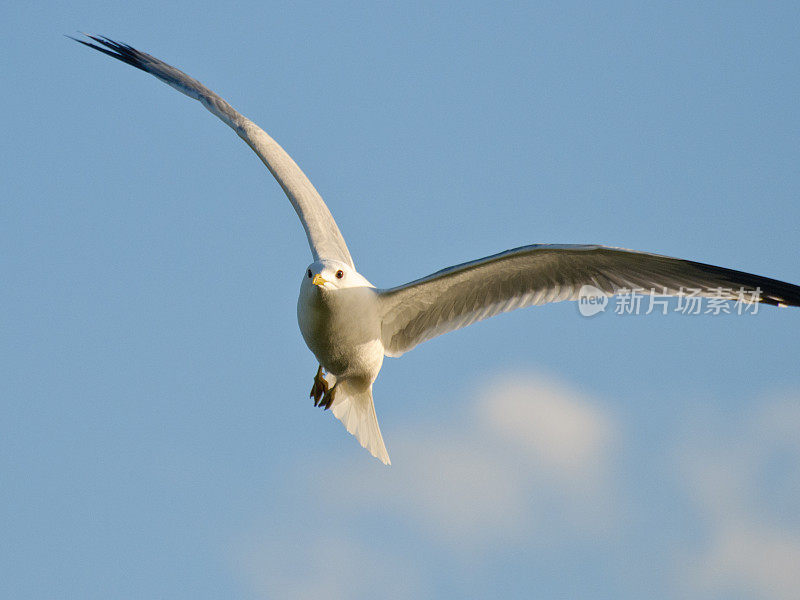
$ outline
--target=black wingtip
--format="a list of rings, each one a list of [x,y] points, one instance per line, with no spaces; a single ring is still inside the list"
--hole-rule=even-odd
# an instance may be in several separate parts
[[[128,64],[141,70],[147,71],[144,65],[149,56],[139,51],[127,44],[115,41],[105,36],[88,34],[81,32],[81,34],[93,41],[94,43],[67,35],[67,37],[83,45],[103,53]]]
[[[749,273],[691,261],[686,261],[714,276],[721,276],[734,285],[733,289],[740,288],[747,292],[756,293],[755,301],[771,306],[800,307],[800,286],[783,281]]]

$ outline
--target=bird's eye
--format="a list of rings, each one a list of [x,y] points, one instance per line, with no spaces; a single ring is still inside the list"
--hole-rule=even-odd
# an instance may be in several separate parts
[[[344,275],[344,274],[342,270],[338,270],[335,275],[337,279],[342,279]]]
[[[308,278],[312,278],[312,273],[310,269],[308,269],[307,272],[307,276]]]

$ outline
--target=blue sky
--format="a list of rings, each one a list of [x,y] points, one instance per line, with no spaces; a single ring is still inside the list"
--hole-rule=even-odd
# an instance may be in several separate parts
[[[378,286],[393,286],[452,264],[532,242],[603,243],[693,259],[800,283],[800,112],[800,13],[793,3],[540,4],[525,9],[476,4],[292,3],[135,3],[3,4],[3,199],[0,203],[0,552],[2,597],[384,598],[791,598],[800,584],[796,567],[800,562],[800,310],[763,308],[757,315],[580,316],[574,304],[548,305],[504,315],[428,342],[398,360],[388,358],[375,387],[376,407],[393,465],[386,469],[306,397],[317,365],[297,332],[296,293],[310,256],[300,225],[277,184],[241,140],[200,106],[154,79],[63,38],[84,30],[120,39],[176,65],[214,89],[283,144],[327,200],[361,272]]]

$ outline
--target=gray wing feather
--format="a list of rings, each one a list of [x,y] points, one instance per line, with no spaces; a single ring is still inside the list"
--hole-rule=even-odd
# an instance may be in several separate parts
[[[353,267],[353,262],[344,240],[329,210],[317,191],[299,167],[278,143],[253,122],[243,116],[222,98],[199,82],[172,66],[150,55],[123,44],[101,36],[87,36],[97,44],[73,38],[80,43],[104,53],[154,76],[186,95],[199,101],[211,112],[232,128],[256,153],[278,182],[291,202],[304,228],[314,259],[328,258],[340,261]]]
[[[448,268],[405,285],[379,291],[380,312],[382,320],[382,340],[387,356],[399,356],[424,341],[497,314],[532,305],[576,299],[582,285],[592,285],[609,296],[624,290],[655,290],[656,294],[677,295],[690,289],[700,291],[699,295],[737,300],[741,289],[750,292],[758,291],[758,300],[766,304],[800,306],[800,287],[773,279],[720,267],[648,253],[594,245],[532,245],[511,250],[481,259]]]

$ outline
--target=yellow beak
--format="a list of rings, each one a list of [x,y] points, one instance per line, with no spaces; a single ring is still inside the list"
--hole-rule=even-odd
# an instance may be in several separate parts
[[[320,274],[316,274],[313,279],[312,282],[314,285],[321,286],[327,282]]]

